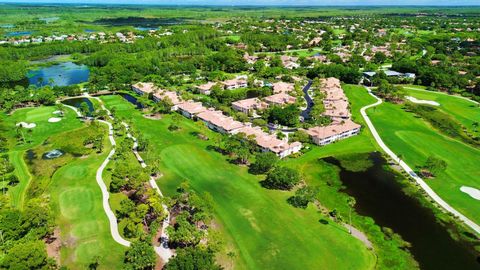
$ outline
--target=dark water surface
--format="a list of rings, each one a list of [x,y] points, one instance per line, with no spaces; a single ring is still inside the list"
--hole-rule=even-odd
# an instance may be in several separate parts
[[[67,99],[62,101],[62,103],[78,108],[80,108],[81,104],[85,102],[87,104],[90,113],[94,111],[94,107],[92,102],[87,98],[70,98],[72,99]]]
[[[89,70],[87,66],[83,65],[78,65],[72,62],[63,63],[41,68],[37,70],[32,70],[28,72],[27,76],[31,85],[42,86],[48,85],[55,86],[67,86],[84,82],[88,81],[89,75]]]
[[[341,180],[346,187],[345,192],[356,199],[355,209],[360,215],[372,217],[379,226],[391,228],[395,232],[401,235],[403,239],[412,244],[410,250],[414,257],[420,264],[421,269],[437,270],[442,269],[480,269],[479,256],[470,245],[453,240],[445,228],[437,222],[431,210],[422,206],[417,200],[404,194],[401,189],[401,185],[395,180],[395,175],[382,167],[387,164],[379,152],[370,154],[370,158],[375,165],[363,172],[354,172],[348,171],[341,167],[339,161],[334,158],[328,158],[324,160],[341,168],[340,175]]]
[[[126,100],[132,104],[136,106],[137,109],[142,109],[144,108],[143,104],[142,104],[136,100],[138,99],[129,94],[122,94],[122,97]]]

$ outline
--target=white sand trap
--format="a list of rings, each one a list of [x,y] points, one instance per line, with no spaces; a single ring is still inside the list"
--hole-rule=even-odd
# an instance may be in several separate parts
[[[37,124],[33,123],[20,122],[15,125],[18,126],[29,129],[34,128],[37,126],[35,125]]]
[[[441,105],[437,102],[428,100],[420,100],[414,97],[408,96],[405,97],[405,98],[410,101],[414,103],[421,104],[425,104],[434,106],[438,106]]]
[[[58,115],[63,114],[63,112],[58,110],[56,111],[55,111],[52,113]]]
[[[48,121],[48,122],[53,123],[61,121],[63,119],[56,117],[51,117],[53,118],[49,118]]]
[[[464,186],[463,186],[459,189],[463,192],[467,194],[473,198],[477,200],[480,200],[480,190],[475,188]]]

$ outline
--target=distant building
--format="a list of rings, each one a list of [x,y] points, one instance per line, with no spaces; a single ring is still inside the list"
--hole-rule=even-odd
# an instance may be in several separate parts
[[[295,69],[299,67],[301,66],[296,62],[298,61],[298,57],[294,57],[286,55],[282,55],[280,58],[283,66],[288,69]]]
[[[273,86],[273,90],[274,94],[285,93],[287,93],[294,90],[294,84],[285,82],[276,82],[272,84]]]
[[[208,83],[197,86],[197,88],[201,94],[209,95],[211,92],[211,88],[217,84],[213,82],[208,82]]]
[[[224,87],[224,89],[229,90],[237,89],[240,88],[244,88],[248,86],[247,81],[245,78],[235,78],[237,79],[227,80],[223,82],[222,83]]]
[[[401,79],[415,79],[416,75],[413,73],[403,73],[391,70],[387,70],[383,71],[387,77],[395,77]],[[377,73],[378,72],[370,71],[368,72],[363,72],[363,76],[364,82],[370,83],[371,84],[372,83],[372,79]]]
[[[282,106],[288,104],[292,104],[296,102],[296,98],[284,93],[278,93],[280,94],[276,94],[269,96],[265,97],[265,99],[264,99],[268,104],[273,105],[277,105]]]
[[[232,103],[232,107],[234,110],[242,112],[246,114],[252,113],[253,111],[266,109],[268,106],[268,104],[264,102],[257,98],[249,98],[251,99],[246,99],[233,102]]]

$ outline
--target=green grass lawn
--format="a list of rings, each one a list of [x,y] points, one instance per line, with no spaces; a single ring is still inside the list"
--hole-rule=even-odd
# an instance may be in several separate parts
[[[313,146],[311,150],[298,158],[282,161],[284,165],[295,169],[301,173],[308,185],[319,187],[320,192],[317,198],[321,205],[329,209],[336,209],[341,216],[348,217],[350,209],[348,205],[349,196],[340,191],[342,183],[339,178],[338,172],[338,168],[319,159],[326,157],[333,156],[337,157],[345,155],[368,153],[381,150],[373,138],[360,113],[361,107],[377,102],[374,98],[368,94],[364,87],[355,85],[343,85],[342,87],[349,100],[353,120],[362,125],[362,129],[359,135],[336,142],[323,147]],[[353,226],[367,234],[370,241],[374,243],[375,251],[379,261],[376,264],[379,269],[392,267],[391,261],[396,261],[394,265],[399,269],[410,269],[416,266],[412,258],[408,253],[401,250],[390,241],[384,239],[385,236],[379,232],[379,227],[372,224],[373,222],[370,217],[364,217],[354,214],[352,220]]]
[[[83,142],[86,137],[98,132],[93,128],[88,130],[71,109],[66,109],[64,118],[59,123],[49,123],[48,119],[54,116],[55,107],[38,107],[17,110],[11,116],[1,115],[4,125],[7,129],[6,134],[12,147],[9,156],[20,182],[17,186],[9,190],[12,205],[21,208],[25,200],[34,193],[38,196],[47,195],[50,199],[51,204],[61,235],[62,244],[61,253],[61,263],[71,269],[85,269],[93,260],[94,256],[99,256],[100,268],[105,269],[121,269],[125,249],[114,241],[110,234],[110,227],[102,206],[102,196],[95,178],[96,171],[105,158],[111,147],[106,147],[104,153],[99,155],[84,147]],[[37,124],[29,133],[26,129],[22,129],[27,143],[18,143],[15,137],[16,131],[15,124],[21,121]],[[42,159],[42,154],[52,149],[63,149],[67,153],[59,158],[49,160]],[[35,155],[31,162],[26,159],[25,154],[27,150],[31,150]],[[105,146],[110,144],[105,136]],[[100,132],[107,132],[103,125]],[[87,156],[80,157],[83,153],[91,153]]]
[[[404,88],[408,95],[419,99],[436,101],[440,104],[437,108],[454,117],[471,132],[473,132],[472,124],[476,122],[480,122],[480,107],[474,103],[456,96],[446,95],[442,93],[430,91],[428,92],[415,90],[412,88],[417,88],[417,86],[410,86]]]
[[[48,190],[51,197],[52,206],[60,228],[62,241],[68,243],[61,248],[61,263],[71,269],[84,269],[93,261],[95,256],[99,256],[100,269],[121,269],[125,248],[114,241],[110,233],[110,226],[102,205],[102,195],[95,178],[96,171],[105,158],[111,147],[106,147],[103,154],[99,155],[95,153],[90,154],[87,158],[76,158],[55,172]]]
[[[20,181],[18,185],[9,190],[12,206],[23,208],[24,193],[29,184],[31,177],[25,164],[24,157],[26,151],[44,142],[49,137],[62,132],[78,128],[83,124],[76,118],[76,114],[70,109],[65,109],[65,115],[61,121],[56,123],[49,123],[48,119],[55,116],[53,113],[56,109],[50,106],[43,106],[45,107],[28,108],[16,110],[12,115],[8,116],[4,114],[0,116],[5,122],[7,130],[7,136],[10,140],[10,144],[12,145],[12,149],[9,153],[10,158],[15,168],[15,173]],[[26,140],[31,142],[18,144],[15,138],[16,130],[16,123],[21,122],[35,123],[37,126],[29,131],[23,128],[21,130]]]
[[[402,110],[401,106],[388,103],[384,103],[374,109],[370,109],[368,113],[373,123],[384,141],[395,153],[400,154],[410,167],[422,166],[429,155],[435,155],[445,160],[448,164],[446,171],[433,179],[427,179],[426,182],[445,200],[452,206],[476,222],[480,224],[480,209],[477,201],[459,190],[464,185],[480,189],[480,150],[442,135],[421,119]],[[472,109],[459,99],[458,104],[453,97],[441,96],[435,97],[433,93],[426,96],[419,92],[415,96],[435,100],[442,104],[444,111],[455,110],[452,114],[462,121],[469,121],[472,117]]]
[[[171,132],[166,129],[171,121],[171,116],[166,116],[160,120],[150,120],[145,118],[128,103],[118,96],[102,96],[108,108],[115,106],[119,115],[129,120],[150,142],[152,153],[147,159],[160,158],[163,177],[158,180],[160,186],[167,195],[171,195],[182,181],[187,181],[199,193],[209,192],[213,197],[216,218],[227,243],[227,252],[233,250],[237,255],[235,265],[241,269],[316,269],[321,268],[344,269],[372,269],[375,262],[373,254],[359,241],[351,237],[345,229],[336,224],[324,225],[317,221],[325,217],[310,206],[307,210],[292,208],[285,201],[292,193],[263,189],[258,182],[261,178],[248,174],[246,168],[228,163],[224,156],[207,148],[216,134],[188,119],[181,119],[181,131]],[[190,133],[196,130],[200,130],[209,137],[210,141],[202,141]]]

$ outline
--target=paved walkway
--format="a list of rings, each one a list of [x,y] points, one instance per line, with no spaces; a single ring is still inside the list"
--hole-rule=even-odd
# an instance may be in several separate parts
[[[121,245],[129,247],[131,243],[120,236],[118,229],[118,223],[114,212],[111,210],[109,202],[109,192],[102,178],[103,172],[115,152],[115,148],[113,148],[107,157],[98,169],[96,175],[96,180],[101,190],[103,206],[105,212],[109,220],[111,234],[114,240]],[[166,205],[162,204],[163,209],[167,213],[167,217],[162,221],[162,231],[160,241],[160,246],[154,246],[154,250],[165,263],[167,263],[174,253],[168,246],[168,235],[166,229],[169,225],[170,218],[170,214]],[[143,169],[144,168],[148,167],[137,151],[138,145],[137,139],[131,135],[129,127],[125,122],[120,123],[124,125],[127,131],[127,137],[131,138],[134,142],[132,150]],[[108,125],[109,131],[109,139],[112,146],[115,147],[116,143],[114,139],[113,125],[110,122],[102,120],[97,120],[100,122]],[[114,118],[109,110],[104,105],[102,100],[97,97],[93,97],[87,94],[84,94],[85,97],[92,98],[99,101],[102,109],[106,111],[109,118],[113,120]],[[150,177],[149,183],[152,188],[156,190],[160,197],[164,197],[154,178]],[[78,116],[82,118],[82,116],[78,109],[70,105],[62,104],[65,106],[75,111]]]
[[[165,263],[167,263],[174,253],[168,246],[168,235],[166,229],[169,225],[170,218],[170,214],[166,205],[162,203],[162,207],[167,214],[167,217],[163,220],[162,225],[162,231],[160,241],[160,246],[154,246],[155,251],[163,261]],[[125,128],[127,132],[127,137],[132,139],[134,143],[133,144],[132,150],[142,168],[146,168],[148,166],[138,152],[138,142],[136,138],[130,133],[130,128],[126,122],[120,122]],[[109,118],[113,120],[114,118],[111,113],[104,105],[102,100],[97,97],[92,97],[87,94],[84,95],[88,97],[96,99],[100,104],[102,109],[106,111]],[[163,195],[154,178],[150,177],[149,183],[154,190],[156,190],[159,196],[163,198]],[[106,121],[98,120],[108,124],[110,129],[109,133],[109,137],[113,140],[113,129],[110,123]],[[112,236],[115,238],[113,231],[113,227],[117,228],[116,217],[115,219],[115,224],[109,223],[111,224]],[[105,210],[108,216],[109,215],[106,208]],[[116,229],[116,233],[118,234],[118,229]],[[108,203],[108,197],[107,199],[107,205]],[[110,154],[113,155],[113,153]]]
[[[101,190],[102,194],[102,204],[105,212],[109,221],[110,227],[110,231],[113,239],[118,243],[124,246],[128,247],[132,244],[122,237],[119,233],[118,228],[118,224],[117,219],[110,207],[109,200],[109,193],[107,188],[102,178],[103,172],[115,152],[115,148],[116,143],[113,136],[113,126],[109,122],[102,120],[97,120],[100,122],[107,125],[109,130],[108,134],[110,142],[113,147],[108,156],[97,170],[96,175],[96,180]],[[82,117],[82,116],[78,109],[74,107],[69,105],[64,104],[62,105],[73,110],[74,110],[78,117]]]
[[[103,207],[106,214],[109,220],[111,234],[114,240],[118,243],[124,246],[129,247],[131,243],[120,236],[118,229],[118,224],[117,219],[114,213],[110,207],[109,200],[109,193],[104,181],[102,177],[104,169],[105,169],[115,152],[115,148],[114,148],[116,144],[113,135],[113,128],[110,122],[99,120],[98,121],[107,125],[108,125],[109,131],[109,139],[113,148],[112,149],[107,157],[98,169],[96,175],[96,180],[102,192],[102,197]]]
[[[163,220],[162,225],[162,229],[160,240],[160,246],[153,246],[156,252],[162,259],[166,264],[173,255],[173,251],[168,247],[168,235],[166,229],[170,223],[170,214],[166,205],[162,203],[162,207],[167,214],[167,217]],[[131,135],[130,131],[130,127],[124,122],[121,123],[124,125],[127,131],[127,137],[131,138],[134,142],[132,150],[143,169],[148,166],[143,159],[139,154],[137,149],[138,145],[137,139]],[[154,178],[150,177],[149,183],[154,190],[156,190],[159,196],[163,198],[163,195]]]
[[[370,242],[368,238],[363,232],[348,224],[343,224],[349,231],[352,236],[358,239],[366,245],[368,249],[373,249],[373,244]]]
[[[368,87],[365,87],[371,96],[373,96],[378,102],[362,107],[360,111],[362,116],[365,120],[373,136],[379,145],[393,160],[397,161],[401,168],[410,175],[425,192],[437,203],[446,210],[451,213],[465,223],[469,227],[479,234],[480,234],[480,226],[459,212],[451,206],[446,202],[429,187],[424,180],[417,175],[412,169],[391,150],[387,146],[383,141],[371,121],[366,112],[367,109],[380,105],[383,101],[381,99],[374,95]]]

